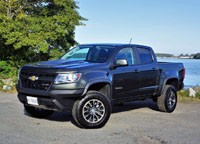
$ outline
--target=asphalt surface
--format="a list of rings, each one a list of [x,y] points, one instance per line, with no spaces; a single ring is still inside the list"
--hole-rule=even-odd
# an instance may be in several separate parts
[[[163,144],[168,143],[181,144],[185,143],[192,144],[200,144],[200,103],[178,103],[176,110],[171,114],[160,112],[157,109],[156,103],[149,100],[127,103],[123,106],[117,106],[113,108],[113,112],[106,126],[100,129],[82,129],[76,126],[72,118],[71,113],[65,112],[55,112],[52,116],[47,119],[38,119],[30,117],[25,111],[24,113],[23,105],[17,100],[16,94],[4,93],[0,93],[0,144],[80,144],[78,143],[85,144],[134,144],[132,143],[141,144]]]

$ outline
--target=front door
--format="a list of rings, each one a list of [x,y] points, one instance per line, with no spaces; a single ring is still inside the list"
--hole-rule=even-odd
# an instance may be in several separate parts
[[[118,67],[113,70],[112,69],[113,79],[113,99],[123,99],[128,98],[132,96],[140,94],[139,93],[139,80],[138,76],[139,74],[138,72],[139,66],[135,65],[136,64],[135,57],[134,53],[133,48],[123,48],[116,54],[115,59],[115,60],[120,59],[126,59],[128,63],[128,66],[120,67]]]

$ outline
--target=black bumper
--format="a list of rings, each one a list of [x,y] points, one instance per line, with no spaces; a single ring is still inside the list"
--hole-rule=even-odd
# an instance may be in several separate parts
[[[71,110],[73,105],[74,101],[80,98],[84,90],[85,89],[69,90],[47,90],[49,91],[41,90],[28,89],[20,87],[19,86],[19,85],[16,86],[18,93],[18,98],[22,104],[23,103],[25,105],[29,105],[27,102],[27,96],[36,97],[38,101],[38,105],[33,105],[31,106],[42,108],[51,110],[62,111]]]

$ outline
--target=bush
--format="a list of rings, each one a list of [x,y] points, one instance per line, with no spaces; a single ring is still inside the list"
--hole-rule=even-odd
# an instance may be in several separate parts
[[[183,90],[179,92],[178,91],[179,96],[184,97],[189,97],[189,90],[183,89],[185,90]]]
[[[10,62],[4,61],[0,61],[0,77],[3,78],[9,78],[16,75],[17,71],[17,68],[13,67],[12,64],[8,63]]]
[[[0,87],[2,88],[4,84],[3,80],[1,78],[0,80]]]
[[[195,101],[200,102],[200,93],[198,92],[196,93],[196,97],[190,97],[189,94],[189,89],[185,89],[183,90],[178,92],[178,97],[180,101]]]
[[[6,61],[0,61],[0,88],[2,89],[4,85],[12,86],[10,87],[13,89],[15,89],[15,85],[17,81],[18,70],[18,66],[15,66],[14,63]]]
[[[198,53],[194,55],[194,59],[200,59],[200,53]]]
[[[196,98],[200,99],[200,93],[198,91],[196,94]]]

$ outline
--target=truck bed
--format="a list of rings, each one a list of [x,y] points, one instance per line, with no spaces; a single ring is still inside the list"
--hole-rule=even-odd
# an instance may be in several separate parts
[[[163,71],[167,71],[174,70],[181,71],[185,68],[184,67],[182,63],[178,63],[164,62],[158,62],[159,68]]]
[[[160,69],[161,74],[160,72],[161,83],[163,83],[162,81],[165,79],[170,77],[171,78],[175,78],[170,76],[174,76],[178,78],[178,85],[177,90],[181,90],[184,86],[183,81],[185,77],[185,71],[184,67],[182,63],[178,63],[164,62],[158,62],[158,65]]]

